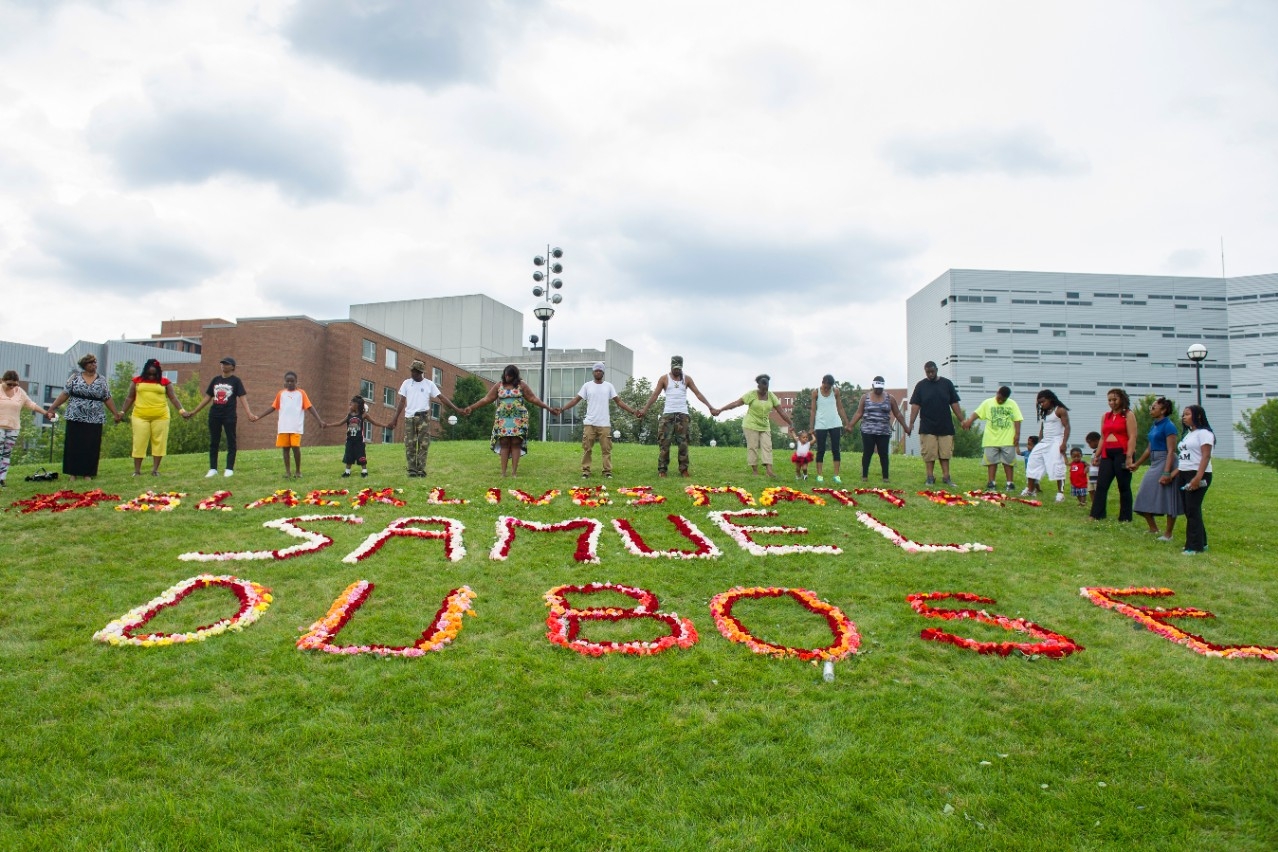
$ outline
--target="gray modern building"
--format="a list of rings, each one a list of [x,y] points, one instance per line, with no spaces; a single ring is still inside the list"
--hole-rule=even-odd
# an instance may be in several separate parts
[[[17,371],[24,388],[32,399],[43,404],[51,403],[61,392],[68,375],[77,368],[78,359],[90,353],[97,357],[99,372],[109,379],[114,373],[117,363],[131,362],[135,375],[149,358],[159,358],[164,368],[164,376],[175,382],[185,381],[192,373],[199,371],[200,355],[185,352],[157,351],[157,347],[120,340],[110,340],[103,343],[78,341],[63,353],[54,352],[44,347],[0,340],[0,372],[11,369]]]
[[[1217,436],[1217,454],[1225,458],[1248,459],[1244,443],[1232,426],[1248,411],[1278,396],[1278,274],[1224,278],[1118,275],[988,270],[949,270],[907,299],[907,351],[910,388],[922,377],[922,365],[931,359],[956,385],[967,413],[1002,385],[1009,386],[1029,421],[1022,434],[1035,433],[1033,402],[1039,388],[1052,388],[1071,409],[1072,444],[1081,444],[1085,433],[1098,430],[1109,387],[1123,387],[1135,400],[1148,394],[1165,395],[1181,406],[1198,400],[1196,365],[1185,354],[1190,345],[1201,342],[1209,352],[1201,364],[1202,401]],[[908,444],[917,452],[917,435]]]
[[[613,340],[606,340],[602,349],[547,349],[547,388],[543,391],[540,380],[541,351],[524,345],[524,314],[483,294],[350,305],[350,319],[431,353],[489,381],[498,381],[506,364],[516,364],[527,383],[553,407],[560,407],[571,399],[585,382],[591,380],[591,366],[600,360],[607,365],[606,380],[612,382],[620,392],[633,374],[633,350]],[[585,412],[583,404],[548,422],[549,440],[570,440]]]

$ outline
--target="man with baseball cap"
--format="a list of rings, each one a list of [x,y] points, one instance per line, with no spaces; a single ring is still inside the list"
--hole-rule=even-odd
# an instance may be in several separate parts
[[[234,358],[227,356],[220,360],[221,375],[213,378],[207,387],[205,398],[195,409],[185,412],[182,416],[187,419],[211,404],[208,422],[210,437],[209,459],[211,464],[205,478],[216,477],[222,432],[226,437],[227,450],[224,477],[233,477],[237,451],[236,428],[237,424],[236,403],[237,398],[241,400],[247,417],[253,418],[247,399],[247,392],[240,378],[234,374],[237,365]]]
[[[639,410],[638,417],[643,418],[661,393],[665,391],[664,411],[658,425],[658,475],[663,478],[667,476],[671,439],[675,440],[678,445],[678,464],[681,477],[689,477],[688,435],[690,419],[686,392],[691,391],[714,414],[718,414],[696,386],[692,378],[683,372],[684,359],[679,354],[671,357],[670,371],[659,379],[645,405]]]
[[[429,450],[431,403],[437,400],[455,412],[461,413],[460,409],[442,394],[438,386],[424,376],[425,364],[421,359],[411,362],[409,379],[404,380],[399,389],[397,410],[387,427],[393,430],[398,423],[401,414],[405,416],[405,455],[409,477],[425,477],[427,455]]]
[[[612,440],[609,403],[614,400],[618,407],[634,416],[639,417],[639,412],[621,399],[612,383],[604,381],[605,367],[604,362],[597,362],[592,366],[593,381],[586,382],[574,397],[561,408],[552,410],[556,415],[572,408],[584,399],[588,405],[583,422],[582,447],[582,479],[590,477],[594,443],[598,442],[601,447],[603,477],[609,480],[612,476],[611,449]]]

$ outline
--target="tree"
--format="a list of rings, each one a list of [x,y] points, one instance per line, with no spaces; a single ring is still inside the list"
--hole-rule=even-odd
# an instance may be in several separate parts
[[[1244,411],[1242,422],[1235,424],[1235,428],[1244,436],[1246,447],[1251,456],[1265,465],[1278,468],[1278,399],[1271,399],[1258,409]]]
[[[495,415],[495,402],[473,411],[469,416],[458,415],[458,425],[445,428],[444,434],[447,438],[459,440],[477,440],[490,438]],[[488,390],[483,381],[477,377],[468,375],[460,378],[456,381],[453,395],[451,401],[460,408],[470,405],[484,397]]]
[[[622,433],[621,441],[637,444],[657,444],[657,428],[660,416],[660,397],[643,418],[636,418],[628,413],[619,409],[614,424],[614,429]],[[636,378],[631,376],[618,396],[633,408],[639,409],[646,403],[652,391],[652,383],[645,377]]]
[[[955,427],[954,448],[954,457],[963,458],[980,457],[983,453],[982,443],[984,422],[979,420],[981,428],[977,429],[977,423],[969,430],[964,430],[958,418],[951,411],[951,417]]]

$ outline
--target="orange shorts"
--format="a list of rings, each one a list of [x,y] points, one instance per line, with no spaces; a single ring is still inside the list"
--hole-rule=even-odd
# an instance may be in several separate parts
[[[300,447],[301,443],[301,434],[297,433],[277,433],[276,446],[281,448],[296,447]]]

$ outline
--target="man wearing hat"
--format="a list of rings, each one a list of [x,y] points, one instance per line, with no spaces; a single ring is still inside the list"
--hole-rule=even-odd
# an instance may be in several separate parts
[[[426,462],[430,441],[429,428],[432,402],[438,400],[455,412],[461,413],[460,409],[444,396],[434,382],[424,377],[425,365],[422,360],[414,360],[410,367],[410,378],[405,380],[399,388],[397,409],[387,428],[394,429],[401,415],[405,415],[405,455],[409,477],[426,477]]]
[[[680,475],[685,477],[689,476],[688,436],[690,418],[686,392],[691,391],[714,414],[718,414],[696,386],[692,378],[683,372],[683,356],[676,355],[671,358],[670,372],[659,379],[647,403],[640,409],[638,416],[642,418],[661,393],[665,390],[665,400],[663,413],[659,422],[658,433],[659,454],[658,463],[658,475],[663,478],[667,476],[669,460],[670,443],[672,438],[678,443],[678,463]]]
[[[592,366],[593,381],[585,383],[574,398],[559,409],[551,409],[556,415],[572,408],[584,399],[587,404],[583,425],[582,450],[582,479],[590,477],[593,447],[597,441],[601,446],[603,477],[609,480],[612,476],[611,451],[612,440],[609,403],[615,400],[618,407],[636,417],[640,416],[637,410],[629,406],[621,399],[612,383],[604,381],[605,366],[603,362],[597,362]]]
[[[207,387],[205,399],[194,409],[182,414],[187,419],[211,404],[208,422],[210,437],[209,459],[211,464],[205,478],[217,476],[218,460],[222,433],[225,433],[227,446],[225,477],[233,476],[237,450],[236,427],[237,423],[236,398],[241,400],[247,416],[251,418],[252,413],[247,400],[247,393],[241,380],[234,373],[237,365],[235,359],[228,356],[220,360],[221,375],[212,379]]]

